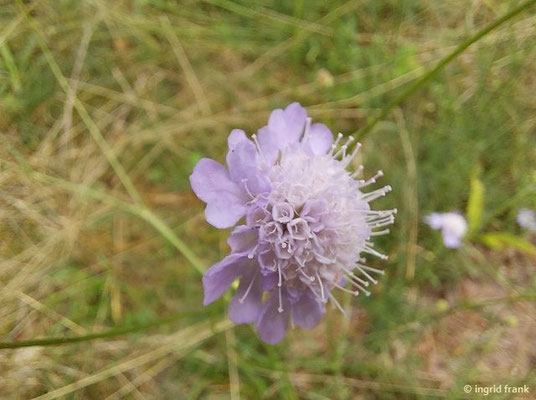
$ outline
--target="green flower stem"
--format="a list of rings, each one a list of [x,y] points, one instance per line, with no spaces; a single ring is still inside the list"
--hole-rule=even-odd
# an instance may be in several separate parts
[[[57,346],[114,337],[122,335],[144,331],[157,327],[173,323],[188,315],[199,315],[199,311],[191,311],[171,315],[167,317],[143,324],[132,325],[125,327],[114,328],[103,332],[79,336],[55,338],[54,337],[12,342],[0,342],[0,349],[13,349],[25,347],[34,347]],[[443,318],[457,311],[471,309],[478,309],[501,304],[510,304],[522,301],[536,301],[536,294],[530,293],[513,296],[509,296],[498,298],[485,300],[478,302],[463,301],[458,304],[451,306],[447,310],[433,313],[423,317],[418,321],[413,321],[402,326],[402,330],[413,327],[415,322],[421,323]]]
[[[422,87],[431,79],[437,75],[443,68],[473,44],[507,21],[514,17],[532,5],[536,4],[536,0],[528,0],[485,27],[473,36],[462,43],[448,55],[439,61],[436,66],[424,74],[404,91],[385,106],[377,117],[376,117],[362,129],[353,134],[355,136],[360,139],[364,138],[369,133],[370,133],[377,123],[387,117],[391,110]]]
[[[170,324],[179,320],[188,315],[198,315],[200,311],[190,311],[173,314],[164,318],[141,324],[136,324],[128,326],[115,328],[101,332],[78,336],[62,337],[52,337],[11,342],[0,342],[0,349],[12,349],[26,347],[32,347],[57,346],[95,340],[97,339],[110,338],[132,333],[144,331],[164,325]]]

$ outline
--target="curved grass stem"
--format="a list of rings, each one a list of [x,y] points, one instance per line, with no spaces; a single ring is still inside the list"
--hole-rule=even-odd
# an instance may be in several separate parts
[[[102,332],[79,336],[63,337],[53,337],[12,342],[0,342],[0,349],[13,349],[25,347],[35,347],[58,346],[114,337],[144,331],[175,322],[189,314],[199,315],[199,311],[190,311],[176,314],[147,323],[115,328]],[[420,321],[412,321],[411,323],[405,324],[402,328],[412,327],[415,322],[421,323],[435,319],[441,319],[457,311],[471,309],[478,309],[501,304],[510,304],[522,301],[532,301],[536,300],[536,295],[532,293],[513,296],[508,296],[499,298],[484,300],[480,302],[474,302],[464,301],[458,304],[454,305],[443,311],[433,313],[423,317]]]
[[[536,4],[536,0],[529,0],[524,2],[493,22],[486,26],[471,37],[460,44],[449,54],[438,62],[435,66],[423,75],[405,90],[386,105],[382,110],[379,115],[374,118],[362,129],[352,134],[361,140],[369,133],[370,133],[377,123],[386,118],[392,109],[401,103],[423,86],[434,77],[448,64],[461,54],[472,45],[487,35],[502,24],[511,19],[532,5]]]
[[[26,347],[34,347],[38,346],[42,347],[47,346],[57,346],[82,342],[90,341],[98,339],[109,338],[137,332],[144,331],[157,327],[175,322],[187,315],[188,314],[183,312],[147,323],[115,328],[110,329],[102,332],[84,335],[67,337],[52,337],[11,342],[0,342],[0,349],[12,349]]]

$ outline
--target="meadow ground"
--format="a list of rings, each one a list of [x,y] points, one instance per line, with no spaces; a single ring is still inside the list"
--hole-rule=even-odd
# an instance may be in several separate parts
[[[203,309],[200,272],[227,253],[226,231],[218,231],[204,222],[203,205],[190,191],[188,177],[197,160],[204,156],[224,160],[227,133],[238,126],[251,134],[264,124],[271,110],[299,100],[317,120],[344,134],[356,133],[382,107],[468,37],[521,2],[490,0],[237,1],[223,0],[86,0],[0,1],[0,341],[12,341],[51,336],[81,335],[185,312],[176,322],[137,334],[65,346],[0,350],[0,397],[7,399],[120,399],[390,399],[477,398],[463,392],[464,385],[527,385],[536,394],[536,237],[518,228],[514,218],[521,207],[536,207],[536,7],[532,7],[477,42],[383,120],[363,139],[362,159],[367,177],[380,168],[394,191],[374,206],[400,210],[391,234],[380,239],[377,246],[390,255],[389,261],[372,260],[372,265],[387,270],[369,298],[339,296],[350,318],[330,309],[321,324],[311,331],[293,330],[280,346],[263,345],[250,326],[233,326],[226,321],[227,298]],[[446,250],[439,234],[421,223],[429,211],[467,211],[472,226],[462,249]],[[173,243],[151,226],[144,210],[154,212],[184,243]],[[492,398],[522,398],[504,392]]]

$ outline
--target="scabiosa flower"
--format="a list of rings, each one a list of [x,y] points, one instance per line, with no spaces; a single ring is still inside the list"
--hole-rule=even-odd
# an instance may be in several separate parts
[[[458,248],[462,245],[462,240],[467,230],[467,223],[464,217],[460,214],[456,212],[450,212],[446,213],[432,213],[425,218],[425,223],[435,230],[441,230],[445,247],[450,248]]]
[[[523,228],[533,232],[536,232],[536,211],[524,208],[519,211],[516,218],[519,225]]]
[[[212,159],[200,159],[190,178],[192,189],[206,205],[206,220],[216,228],[229,228],[241,221],[228,238],[231,253],[206,271],[203,280],[206,305],[218,299],[237,278],[241,281],[229,307],[229,318],[236,323],[253,323],[262,341],[273,344],[283,339],[290,324],[309,329],[317,324],[325,311],[325,304],[330,301],[343,312],[332,292],[337,289],[357,295],[361,292],[369,296],[368,285],[378,283],[373,274],[383,274],[382,270],[365,265],[361,254],[367,253],[383,258],[388,258],[373,248],[370,237],[389,233],[384,227],[393,223],[396,210],[372,211],[369,205],[371,201],[386,194],[392,189],[388,186],[366,193],[361,190],[383,175],[381,171],[368,180],[356,180],[362,169],[348,170],[360,147],[351,137],[344,139],[341,133],[333,143],[333,135],[325,125],[311,122],[304,108],[294,102],[284,110],[276,109],[271,113],[268,123],[249,139],[242,130],[233,130],[228,139],[227,168]]]

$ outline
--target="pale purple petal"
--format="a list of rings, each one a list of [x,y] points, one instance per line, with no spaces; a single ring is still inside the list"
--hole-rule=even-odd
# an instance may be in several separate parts
[[[273,125],[273,130],[278,132],[280,140],[282,140],[288,144],[298,142],[300,139],[304,129],[307,116],[306,111],[299,103],[295,102],[286,107],[284,111],[280,112],[282,110],[275,110],[269,120],[269,126]]]
[[[433,229],[437,230],[441,228],[443,219],[443,215],[439,213],[431,213],[431,214],[427,216],[424,220],[426,224],[427,224]]]
[[[247,207],[237,201],[223,197],[220,199],[214,200],[208,203],[205,210],[205,216],[208,223],[219,229],[225,229],[233,226],[247,213]]]
[[[225,167],[216,161],[208,158],[202,158],[194,168],[193,172],[190,176],[190,183],[193,190],[199,199],[207,203],[222,196],[222,193],[237,198],[241,198],[243,194],[241,189],[235,183],[231,181],[229,174]]]
[[[272,271],[276,270],[277,264],[277,258],[275,253],[270,246],[269,248],[264,248],[259,251],[258,255],[258,259],[261,267],[264,269],[268,271]]]
[[[255,173],[257,169],[256,152],[255,145],[250,141],[246,139],[239,142],[230,148],[226,158],[226,162],[229,169],[229,173],[232,181],[236,183],[240,183],[242,179],[247,179],[252,172]]]
[[[302,296],[299,301],[292,305],[292,316],[295,324],[303,328],[310,329],[317,325],[325,311],[325,305],[308,289]]]
[[[227,155],[226,160],[229,170],[231,180],[241,187],[249,194],[256,194],[265,192],[269,190],[270,186],[268,178],[261,173],[258,164],[258,156],[255,144],[246,138],[238,141],[233,141],[233,146],[230,145],[230,149]],[[241,137],[241,132],[234,136]]]
[[[231,254],[212,266],[206,271],[203,277],[204,297],[204,305],[207,305],[219,298],[233,282],[238,277],[244,273],[245,269],[252,266],[255,262],[240,254]]]
[[[530,231],[536,231],[536,211],[531,209],[523,208],[518,213],[516,218],[518,223],[521,227]]]
[[[283,308],[283,312],[278,312],[279,302],[277,290],[274,290],[264,305],[262,310],[255,324],[255,327],[261,339],[266,343],[271,344],[275,344],[281,341],[285,336],[289,321],[290,308],[290,304],[284,295],[282,304]]]
[[[447,248],[457,248],[461,246],[463,238],[467,230],[467,222],[463,216],[456,212],[449,212],[447,213],[433,213],[425,218],[425,223],[431,226],[431,228],[436,230],[441,229],[444,243]]]
[[[279,280],[277,272],[270,272],[265,270],[261,270],[261,274],[263,275],[262,283],[263,287],[263,290],[268,291],[269,291],[275,287]]]
[[[262,156],[266,162],[270,165],[274,164],[276,160],[278,155],[279,147],[278,139],[277,135],[272,132],[269,126],[264,126],[258,130],[257,134],[260,148],[262,153]]]
[[[229,306],[229,316],[230,320],[237,324],[251,323],[256,321],[262,309],[262,296],[263,292],[262,277],[257,268],[253,268],[242,276],[238,289]]]
[[[212,159],[204,158],[199,161],[190,177],[190,183],[193,190],[200,199],[207,203],[205,213],[207,221],[214,226],[218,228],[227,228],[233,226],[246,212],[247,195],[239,186],[232,182],[226,169],[220,164]]]
[[[269,219],[269,218],[271,214],[263,208],[259,206],[259,208],[251,208],[246,216],[247,225],[252,226],[260,226]]]
[[[286,223],[290,221],[293,217],[295,213],[293,207],[288,203],[284,202],[280,202],[273,205],[272,214],[274,220],[281,223]]]
[[[238,253],[247,254],[252,253],[257,245],[258,241],[258,229],[248,226],[244,225],[240,225],[235,228],[229,237],[227,241],[231,249],[232,253]]]
[[[293,143],[297,143],[301,138],[305,125],[307,114],[305,109],[298,103],[291,103],[285,110],[279,109],[274,110],[271,114],[267,126],[258,130],[258,135],[259,144],[264,157],[268,164],[273,164],[277,158],[278,151]]]
[[[460,236],[452,232],[443,229],[442,234],[445,247],[450,248],[459,248],[462,244],[462,242]]]
[[[248,141],[246,134],[243,130],[239,129],[233,129],[230,134],[228,138],[228,146],[230,150],[234,148],[237,144],[243,141]]]
[[[311,125],[310,132],[306,144],[313,155],[322,155],[327,153],[330,149],[333,142],[333,134],[326,125],[320,123],[316,123]]]

